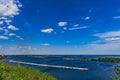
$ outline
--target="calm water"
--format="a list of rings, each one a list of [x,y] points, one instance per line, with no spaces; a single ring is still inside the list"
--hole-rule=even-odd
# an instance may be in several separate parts
[[[56,65],[67,66],[82,67],[88,68],[90,70],[86,71],[75,70],[67,69],[60,69],[56,68],[44,67],[37,66],[25,65],[27,66],[35,68],[47,73],[49,73],[55,77],[59,80],[110,80],[110,77],[116,77],[116,74],[114,72],[113,65],[117,65],[120,66],[120,63],[103,62],[91,61],[87,61],[73,60],[67,61],[69,60],[65,60],[62,58],[92,58],[107,57],[120,57],[120,56],[75,56],[71,55],[73,56],[50,56],[38,57],[34,56],[36,57],[30,56],[8,56],[4,61],[10,64],[12,64],[14,63],[10,63],[9,60],[14,60],[28,62],[36,63],[45,64],[51,64]]]

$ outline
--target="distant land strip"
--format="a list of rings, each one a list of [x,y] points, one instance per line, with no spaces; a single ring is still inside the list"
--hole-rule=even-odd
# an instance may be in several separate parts
[[[9,62],[16,63],[24,64],[31,65],[40,66],[47,67],[60,68],[68,69],[79,70],[88,70],[88,68],[82,68],[76,67],[64,66],[53,65],[43,64],[39,64],[35,63],[25,62],[19,61],[9,60]]]

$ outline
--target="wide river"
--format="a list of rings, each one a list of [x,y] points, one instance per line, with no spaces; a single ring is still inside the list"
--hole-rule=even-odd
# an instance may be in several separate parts
[[[69,69],[57,68],[46,66],[48,67],[39,66],[35,65],[23,64],[22,65],[28,66],[33,68],[38,69],[42,71],[50,74],[57,78],[59,80],[110,80],[110,77],[115,77],[117,76],[114,71],[113,65],[115,65],[120,66],[120,63],[105,62],[91,61],[74,60],[64,60],[64,58],[92,58],[109,57],[119,57],[120,59],[120,56],[90,56],[84,55],[86,56],[81,55],[83,56],[77,55],[73,55],[65,56],[67,55],[59,56],[36,56],[38,55],[34,56],[17,56],[13,55],[15,56],[9,56],[4,60],[6,63],[13,64],[17,64],[15,63],[10,62],[10,60],[25,62],[40,64],[54,65],[61,66],[77,67],[80,68],[88,68],[88,70],[79,70]]]

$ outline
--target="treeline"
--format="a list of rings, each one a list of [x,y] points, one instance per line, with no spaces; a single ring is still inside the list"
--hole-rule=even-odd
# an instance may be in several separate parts
[[[0,55],[0,60],[5,59],[7,56],[4,55]]]
[[[87,61],[97,61],[110,62],[120,62],[120,58],[109,58],[105,57],[107,58],[63,58],[63,60],[74,60]]]
[[[90,60],[94,61],[98,61],[109,62],[120,62],[120,58],[94,58]]]

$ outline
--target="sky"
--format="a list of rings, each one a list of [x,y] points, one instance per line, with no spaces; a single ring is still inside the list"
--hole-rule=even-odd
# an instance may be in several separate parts
[[[37,54],[42,55],[46,54],[57,55],[110,55],[119,55],[120,53],[120,4],[120,0],[0,0],[0,54],[15,55],[21,54],[28,55],[33,54],[31,55]]]

